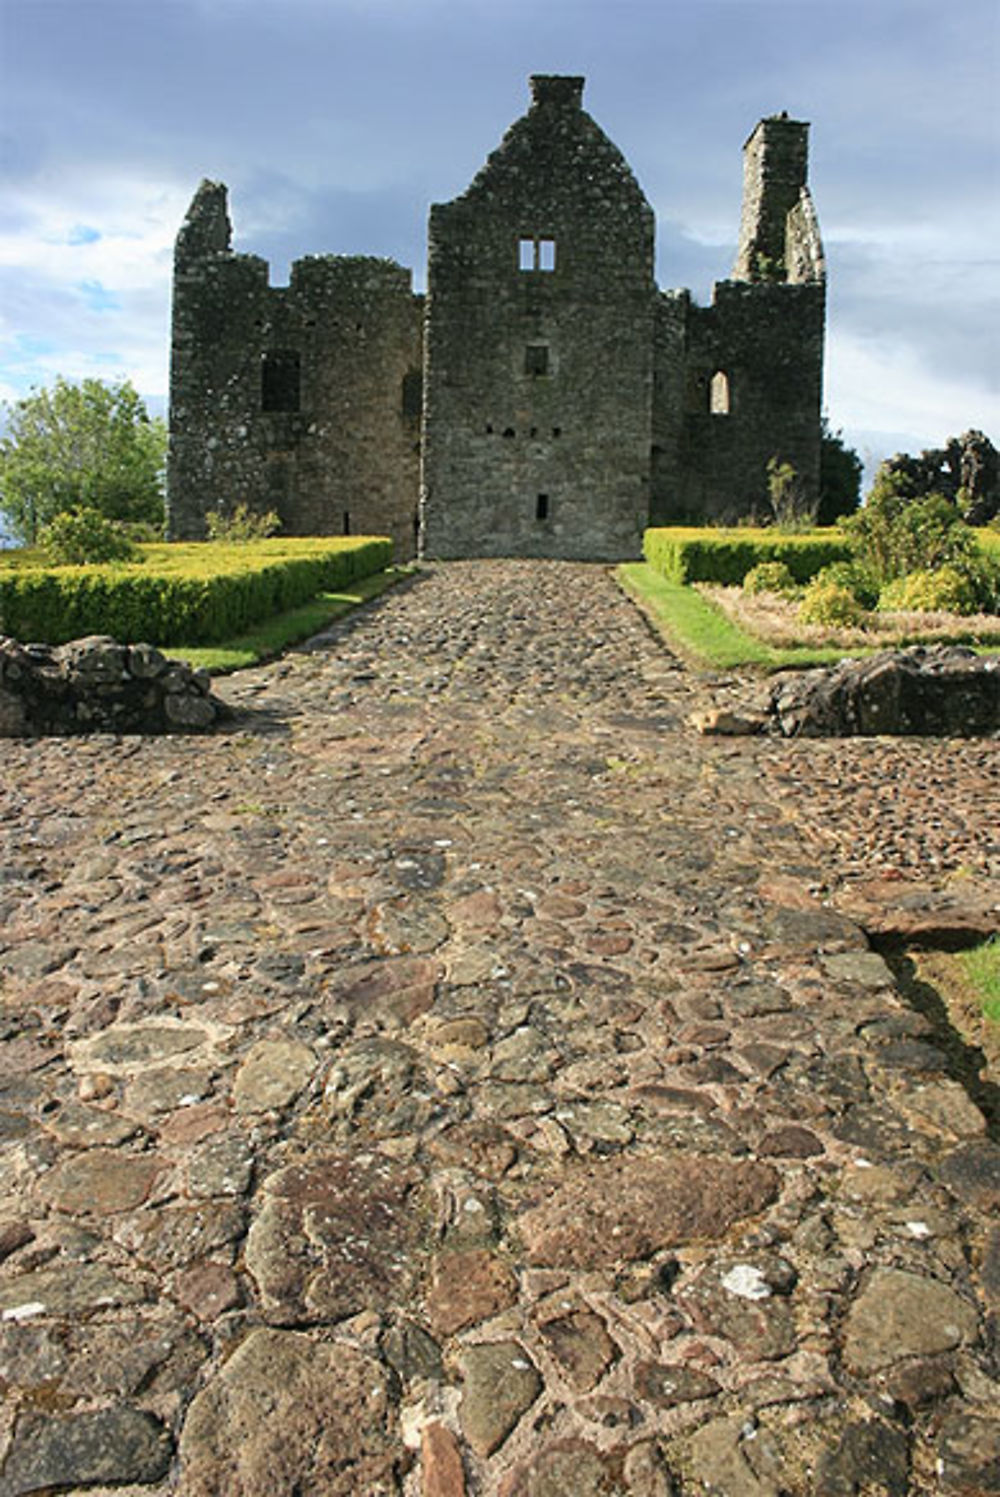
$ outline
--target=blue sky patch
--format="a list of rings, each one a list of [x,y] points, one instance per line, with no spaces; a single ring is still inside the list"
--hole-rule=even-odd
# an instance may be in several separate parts
[[[121,305],[119,299],[114,293],[107,290],[99,280],[88,280],[78,284],[78,289],[82,295],[89,309],[100,313],[121,310]]]

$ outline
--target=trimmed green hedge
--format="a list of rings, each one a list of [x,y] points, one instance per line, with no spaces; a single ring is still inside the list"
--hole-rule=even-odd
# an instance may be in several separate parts
[[[91,634],[108,634],[125,643],[143,641],[155,644],[207,644],[239,634],[268,617],[307,602],[321,592],[334,592],[391,564],[393,546],[389,539],[360,537],[345,539],[266,540],[246,545],[194,544],[144,546],[141,565],[45,567],[13,562],[0,568],[0,633],[22,640],[56,644]]]
[[[741,585],[745,576],[752,568],[765,562],[784,562],[797,583],[805,583],[827,564],[849,558],[851,553],[844,539],[834,530],[816,530],[799,534],[788,534],[765,528],[714,529],[705,527],[671,527],[646,530],[642,549],[647,562],[667,579],[682,584],[706,582],[732,586]]]

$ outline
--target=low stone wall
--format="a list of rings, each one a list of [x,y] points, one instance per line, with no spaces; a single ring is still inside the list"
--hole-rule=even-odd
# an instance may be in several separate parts
[[[785,737],[910,735],[930,737],[988,737],[1000,732],[1000,658],[978,656],[971,649],[951,646],[914,647],[883,652],[863,660],[847,659],[832,667],[779,674],[745,704],[695,715],[694,724],[703,733],[730,734],[775,733]]]
[[[0,635],[0,737],[62,736],[98,732],[149,734],[202,732],[211,729],[228,709],[211,693],[208,673],[167,657],[150,644],[123,645],[108,636],[91,636],[59,646],[24,644]]]

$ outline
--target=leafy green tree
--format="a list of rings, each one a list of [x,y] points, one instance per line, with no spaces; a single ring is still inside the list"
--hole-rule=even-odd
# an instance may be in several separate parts
[[[863,463],[857,452],[845,445],[842,432],[832,432],[825,416],[822,422],[820,457],[820,496],[816,522],[822,526],[832,525],[838,518],[854,513],[860,504]]]
[[[6,434],[0,441],[0,507],[18,540],[33,545],[43,527],[59,514],[80,507],[97,510],[108,519],[162,528],[164,517],[165,422],[150,419],[142,400],[128,381],[111,385],[90,378],[76,385],[59,377],[52,388],[38,390],[5,409]]]
[[[863,507],[840,522],[853,552],[880,587],[915,570],[929,571],[946,564],[964,568],[975,563],[980,554],[973,531],[963,523],[956,504],[940,493],[918,494],[912,478],[883,463]]]

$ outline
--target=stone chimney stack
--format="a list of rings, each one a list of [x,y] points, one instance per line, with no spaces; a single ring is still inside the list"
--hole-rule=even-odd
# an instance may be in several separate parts
[[[582,107],[582,100],[585,78],[581,76],[551,75],[532,75],[529,80],[532,92],[534,105],[548,105],[565,109],[578,109]]]
[[[760,121],[744,146],[744,188],[739,249],[733,273],[733,279],[751,281],[787,281],[789,268],[786,253],[786,239],[789,215],[798,208],[806,188],[808,161],[808,123],[789,119],[785,112]]]

